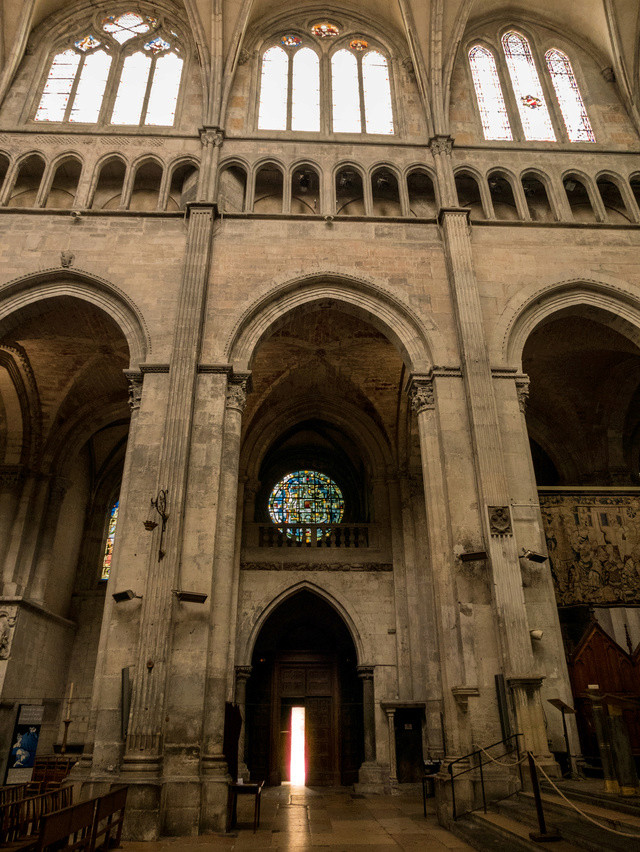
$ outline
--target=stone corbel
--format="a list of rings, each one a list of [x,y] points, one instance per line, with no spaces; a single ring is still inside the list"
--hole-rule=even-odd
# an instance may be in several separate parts
[[[469,698],[474,697],[479,697],[479,691],[478,687],[465,687],[461,686],[452,688],[452,693],[460,710],[464,713],[467,713],[469,708],[468,706]]]

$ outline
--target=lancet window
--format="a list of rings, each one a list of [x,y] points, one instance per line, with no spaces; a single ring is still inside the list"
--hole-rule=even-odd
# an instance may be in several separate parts
[[[484,45],[476,44],[469,49],[468,58],[485,139],[510,141],[515,137],[513,128],[519,124],[524,139],[528,141],[557,141],[552,114],[557,108],[566,132],[566,138],[571,142],[596,142],[595,137],[569,56],[556,48],[546,51],[543,72],[548,75],[546,81],[541,77],[530,42],[525,36],[513,29],[503,34],[501,41],[501,56]],[[511,102],[517,109],[517,122],[510,110],[501,79],[508,80],[510,85]],[[555,102],[549,104],[544,89],[555,95]]]
[[[159,18],[137,12],[126,12],[116,15],[99,15],[70,43],[62,44],[51,61],[34,118],[38,122],[105,123],[116,125],[170,126],[174,124],[184,64],[183,53],[177,34],[172,29],[166,29]]]
[[[341,35],[339,27],[329,22],[322,22],[312,27],[306,36],[287,32],[267,47],[261,58],[258,118],[258,128],[263,130],[382,134],[389,135],[395,133],[389,64],[385,55],[362,37],[340,40],[329,48],[328,44]]]
[[[115,538],[118,516],[119,500],[116,500],[110,508],[108,513],[105,546],[103,554],[101,574],[101,580],[108,580],[110,572],[114,542]]]

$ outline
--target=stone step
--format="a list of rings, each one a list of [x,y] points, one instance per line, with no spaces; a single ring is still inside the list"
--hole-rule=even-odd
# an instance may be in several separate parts
[[[544,793],[542,797],[544,813],[548,832],[557,829],[565,840],[580,848],[600,852],[640,852],[640,820],[636,817],[584,803],[578,805],[584,813],[601,823],[603,827],[597,826],[574,811],[558,796]],[[520,793],[514,798],[497,803],[496,807],[499,813],[506,817],[519,821],[530,830],[537,830],[538,825],[533,796],[529,793]],[[606,829],[611,829],[637,835],[637,840],[616,834]]]
[[[605,783],[601,780],[597,781],[590,780],[564,780],[556,783],[560,790],[572,800],[595,805],[622,813],[640,817],[640,797],[622,797],[604,792],[603,787]],[[553,787],[547,782],[541,779],[541,789],[546,793],[555,794]]]
[[[540,849],[540,845],[532,840],[529,835],[531,828],[520,821],[504,814],[491,811],[485,814],[481,811],[477,811],[462,818],[452,824],[451,831],[470,845],[481,852],[487,852],[491,850],[500,850],[500,852],[529,852]],[[576,852],[580,848],[564,840],[551,844],[553,852]]]

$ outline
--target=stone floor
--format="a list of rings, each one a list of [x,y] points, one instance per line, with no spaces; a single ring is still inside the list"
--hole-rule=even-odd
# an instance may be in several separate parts
[[[284,786],[267,788],[263,794],[260,828],[253,834],[253,797],[240,797],[238,803],[238,827],[228,836],[203,836],[195,838],[167,838],[154,843],[125,842],[122,847],[129,852],[154,852],[161,849],[170,852],[201,852],[205,850],[328,849],[334,852],[350,852],[354,850],[423,850],[427,852],[438,852],[470,850],[470,846],[439,826],[433,814],[433,800],[428,800],[428,818],[424,818],[421,798],[415,795],[385,796],[354,795],[348,788],[329,789]]]

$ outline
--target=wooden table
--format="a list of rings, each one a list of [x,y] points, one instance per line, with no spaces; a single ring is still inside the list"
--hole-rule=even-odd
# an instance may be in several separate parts
[[[245,784],[231,783],[228,786],[228,826],[230,829],[235,827],[237,823],[237,799],[238,795],[252,795],[255,797],[254,814],[254,825],[253,829],[255,834],[259,826],[261,793],[264,785],[264,781],[257,783],[249,783]]]

